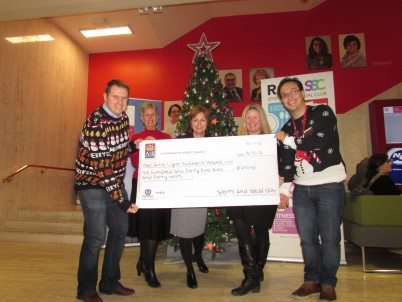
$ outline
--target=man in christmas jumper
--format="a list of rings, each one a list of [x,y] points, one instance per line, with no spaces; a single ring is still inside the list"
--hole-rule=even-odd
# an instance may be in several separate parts
[[[96,290],[98,278],[98,267],[99,251],[106,238],[106,229],[108,229],[101,279],[99,283],[99,291],[106,294],[129,295],[133,294],[134,290],[123,286],[119,281],[120,277],[120,260],[123,252],[128,226],[128,213],[137,213],[138,207],[127,199],[123,181],[125,173],[126,160],[129,155],[129,120],[127,115],[124,111],[127,105],[129,92],[129,86],[120,80],[112,80],[107,84],[104,96],[104,104],[89,115],[83,127],[79,141],[79,148],[76,163],[75,188],[78,193],[81,203],[84,219],[84,237],[79,260],[77,298],[89,302],[103,302]]]
[[[341,234],[340,227],[342,220],[345,197],[344,181],[346,177],[345,167],[339,149],[339,140],[336,117],[331,108],[325,105],[313,106],[307,106],[304,99],[305,95],[302,83],[296,78],[284,78],[278,86],[277,95],[285,108],[291,114],[291,118],[276,135],[279,142],[279,161],[280,173],[284,178],[284,182],[280,188],[280,201],[279,208],[289,207],[289,198],[291,185],[294,181],[293,202],[293,208],[297,226],[301,240],[301,245],[305,267],[304,282],[301,287],[292,293],[293,299],[302,299],[312,295],[320,293],[320,300],[332,301],[336,299],[335,287],[337,282],[336,274],[340,263],[340,248]]]

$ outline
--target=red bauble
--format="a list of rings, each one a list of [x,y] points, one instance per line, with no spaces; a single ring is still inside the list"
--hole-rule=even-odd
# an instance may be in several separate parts
[[[220,253],[220,249],[217,245],[215,248],[215,251],[216,253]]]
[[[218,217],[222,216],[221,215],[220,211],[218,209],[215,211],[215,215]]]

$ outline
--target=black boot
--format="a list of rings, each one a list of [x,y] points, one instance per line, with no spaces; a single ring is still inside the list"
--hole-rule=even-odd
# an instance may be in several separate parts
[[[197,288],[197,281],[195,275],[194,268],[192,262],[192,239],[184,238],[179,237],[179,245],[181,253],[187,269],[186,277],[187,279],[187,286],[192,289]]]
[[[137,274],[139,277],[144,271],[144,263],[142,259],[140,257],[139,259],[136,266]]]
[[[260,292],[260,284],[257,267],[255,260],[254,252],[252,245],[245,245],[243,246],[239,246],[239,250],[244,272],[245,278],[240,286],[236,288],[231,291],[232,295],[239,296],[245,295],[249,292],[255,293]]]
[[[195,275],[195,274],[196,273],[192,272],[193,273],[187,272],[186,277],[187,275],[187,285],[188,287],[193,289],[197,288],[198,285],[197,282]]]
[[[161,285],[156,276],[154,266],[150,266],[144,265],[144,271],[143,271],[145,278],[146,281],[150,287],[157,288],[161,286]]]
[[[264,274],[263,270],[265,266],[267,259],[269,248],[270,244],[264,243],[265,244],[257,243],[256,241],[255,249],[256,259],[256,263],[258,271],[258,274],[260,282],[264,280]]]
[[[154,240],[148,239],[146,239],[141,241],[141,252],[143,256],[143,271],[142,271],[145,277],[145,281],[147,282],[150,287],[156,288],[161,286],[161,285],[156,276],[155,269],[155,259],[157,250],[159,243],[159,242]]]
[[[193,239],[194,253],[192,256],[192,261],[197,263],[198,267],[200,272],[204,273],[208,273],[209,271],[208,267],[205,264],[202,257],[202,252],[205,242],[205,240],[204,233],[199,236],[194,238]]]
[[[197,254],[193,254],[192,258],[193,262],[196,262],[198,266],[200,272],[204,273],[208,273],[209,271],[208,267],[205,264],[203,260],[203,258],[199,258],[195,255]]]

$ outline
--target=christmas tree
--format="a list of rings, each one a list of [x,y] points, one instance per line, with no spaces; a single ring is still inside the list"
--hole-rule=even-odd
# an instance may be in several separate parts
[[[213,61],[203,54],[194,59],[193,64],[193,71],[186,90],[184,94],[183,107],[178,125],[177,124],[176,135],[179,136],[186,134],[188,127],[187,115],[194,106],[199,105],[209,109],[211,122],[208,128],[209,134],[211,136],[229,136],[236,135],[237,129],[233,116],[233,112],[224,97],[223,86],[219,77],[218,71]]]
[[[208,127],[208,132],[210,136],[229,136],[236,135],[237,129],[233,116],[233,112],[224,97],[223,86],[219,77],[218,71],[213,61],[204,54],[194,58],[193,65],[193,71],[186,90],[184,94],[183,107],[181,111],[181,115],[176,130],[176,136],[181,136],[187,134],[188,124],[187,117],[190,110],[196,105],[200,105],[208,109],[210,114],[210,124]],[[216,254],[225,251],[225,243],[235,236],[234,228],[226,213],[226,209],[222,208],[210,208],[208,211],[205,233],[205,249],[210,250],[212,259],[216,258]],[[177,237],[163,242],[178,249],[178,242]]]
[[[217,253],[221,254],[221,253],[225,251],[225,243],[229,242],[231,238],[235,238],[235,231],[232,222],[227,215],[225,208],[210,208],[208,210],[206,226],[205,231],[205,239],[206,241],[205,248],[211,251],[212,260],[215,259]]]

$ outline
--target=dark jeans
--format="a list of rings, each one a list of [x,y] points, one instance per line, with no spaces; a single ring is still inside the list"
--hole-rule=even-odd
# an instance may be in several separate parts
[[[341,232],[340,227],[342,223],[345,198],[345,191],[343,182],[339,183],[330,183],[321,185],[309,186],[295,185],[293,196],[293,208],[297,226],[301,240],[301,245],[305,267],[304,281],[309,282],[317,282],[323,285],[329,285],[335,287],[337,283],[337,279],[336,275],[340,262],[340,250]]]
[[[112,293],[120,286],[119,281],[121,276],[119,263],[122,255],[125,243],[125,238],[128,228],[128,214],[122,211],[110,197],[106,191],[101,189],[90,189],[78,191],[84,217],[84,227],[83,229],[84,237],[79,260],[77,297],[80,298],[95,292],[98,278],[98,264],[100,248],[105,243],[106,233],[107,238],[102,269],[102,275],[99,284],[99,291],[107,293]]]

